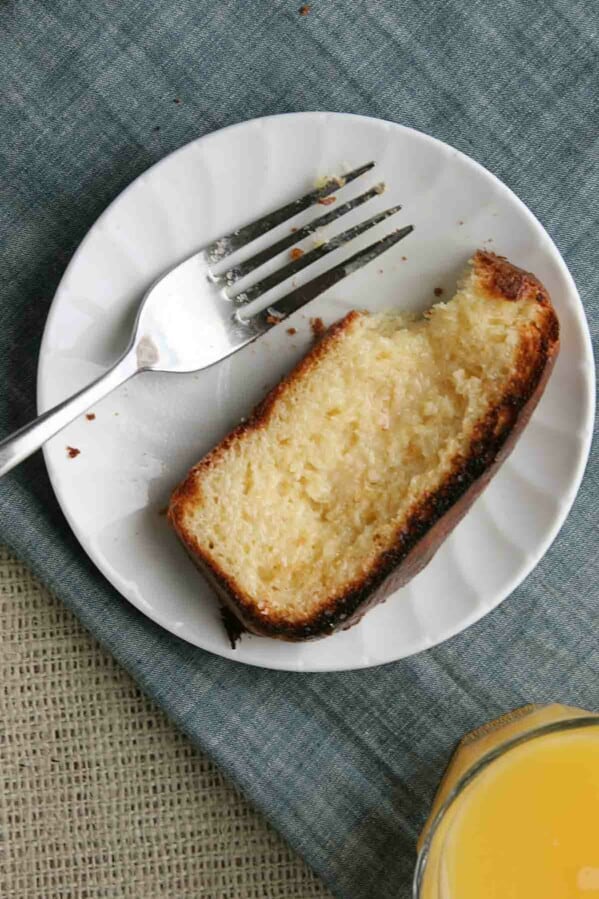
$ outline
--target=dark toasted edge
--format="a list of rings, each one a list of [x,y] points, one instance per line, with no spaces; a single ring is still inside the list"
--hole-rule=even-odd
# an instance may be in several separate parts
[[[220,599],[251,633],[292,641],[315,639],[355,624],[374,605],[405,584],[424,567],[483,490],[513,448],[541,397],[559,351],[559,324],[546,290],[536,277],[492,253],[478,250],[473,260],[475,271],[489,295],[508,300],[532,299],[545,309],[542,327],[532,326],[527,345],[521,347],[521,358],[503,399],[480,424],[467,456],[460,460],[441,486],[422,500],[406,524],[398,531],[390,548],[382,552],[366,576],[356,580],[315,614],[300,621],[258,614],[254,604],[205,552],[181,520],[180,505],[194,497],[198,489],[195,476],[205,465],[210,465],[246,430],[265,426],[275,402],[294,380],[304,375],[359,313],[351,313],[330,329],[321,341],[257,408],[249,421],[236,429],[193,469],[173,495],[169,509],[169,518],[194,562],[215,589]]]
[[[353,310],[318,337],[313,347],[287,376],[280,381],[255,408],[246,421],[241,423],[224,437],[222,441],[190,470],[186,477],[174,490],[168,508],[167,517],[187,551],[190,558],[214,590],[221,601],[225,610],[233,613],[242,624],[244,629],[254,633],[287,639],[306,639],[301,637],[278,635],[271,623],[267,623],[268,634],[261,617],[256,615],[254,604],[203,548],[194,535],[187,527],[184,520],[184,508],[198,498],[201,490],[197,479],[204,470],[214,465],[244,433],[266,427],[277,400],[298,380],[302,379],[328,352],[330,348],[362,313]],[[230,626],[226,626],[227,634],[233,648],[240,634],[233,636]]]
[[[364,586],[353,596],[346,596],[347,619],[341,627],[348,627],[358,622],[368,609],[387,598],[390,594],[406,584],[423,569],[480,495],[512,450],[531,416],[543,392],[558,354],[558,344],[554,344],[556,350],[548,356],[545,367],[537,384],[527,402],[518,409],[513,406],[509,411],[514,414],[513,424],[497,439],[492,438],[492,428],[485,427],[479,441],[481,453],[478,457],[472,453],[461,468],[452,473],[441,488],[425,500],[410,523],[404,552],[397,552],[397,543],[392,553],[397,555],[383,562],[369,587]],[[494,409],[489,419],[499,421]],[[498,410],[499,417],[506,406],[502,404]]]
[[[473,268],[481,283],[491,297],[513,301],[517,301],[521,299],[534,299],[542,306],[551,307],[551,301],[545,288],[535,275],[514,265],[505,258],[489,251],[479,250],[475,254],[472,261]]]

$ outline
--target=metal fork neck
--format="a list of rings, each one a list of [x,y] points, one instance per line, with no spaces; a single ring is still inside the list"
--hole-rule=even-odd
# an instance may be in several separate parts
[[[115,365],[90,385],[20,429],[0,443],[0,477],[5,474],[38,449],[49,439],[56,434],[89,408],[141,370],[134,350],[130,349]]]

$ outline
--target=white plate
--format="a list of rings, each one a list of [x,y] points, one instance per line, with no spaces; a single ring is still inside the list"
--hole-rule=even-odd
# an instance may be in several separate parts
[[[219,655],[259,666],[310,671],[352,669],[389,662],[430,647],[463,630],[499,604],[536,565],[561,527],[579,486],[591,439],[594,372],[589,334],[575,285],[553,243],[533,215],[500,181],[469,158],[433,138],[395,124],[351,115],[305,112],[250,121],[194,141],[152,167],[118,197],[90,230],[63,277],[47,322],[39,362],[39,408],[44,411],[100,374],[124,348],[138,301],[152,279],[208,241],[310,189],[317,177],[374,159],[378,168],[345,189],[347,197],[384,178],[388,192],[351,216],[355,219],[398,202],[404,207],[392,224],[416,224],[413,235],[290,320],[299,333],[291,338],[284,327],[214,368],[194,375],[143,374],[95,407],[96,420],[80,419],[45,446],[45,457],[56,495],[82,546],[113,585],[143,613],[180,637]],[[475,248],[487,246],[536,273],[550,290],[562,324],[562,352],[543,399],[511,458],[429,565],[419,576],[349,631],[309,644],[289,644],[245,635],[234,652],[229,647],[212,593],[185,555],[160,512],[183,474],[232,427],[301,355],[310,341],[309,315],[330,322],[352,307],[425,309],[434,301],[434,287],[451,296],[457,275]],[[389,221],[319,265],[320,270],[390,230]],[[68,459],[66,445],[82,450],[76,459]]]

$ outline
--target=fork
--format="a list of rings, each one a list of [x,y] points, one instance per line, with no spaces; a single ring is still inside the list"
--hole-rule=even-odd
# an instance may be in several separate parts
[[[299,250],[291,254],[291,261],[242,290],[236,291],[235,285],[279,254],[382,193],[385,184],[377,185],[286,235],[238,264],[220,271],[221,263],[230,255],[249,246],[259,237],[317,203],[333,203],[332,194],[372,169],[376,163],[370,162],[342,176],[330,178],[321,186],[226,236],[219,238],[167,272],[148,289],[141,303],[128,348],[110,369],[91,384],[0,442],[0,476],[5,474],[38,449],[49,439],[109,393],[141,371],[193,372],[207,368],[243,348],[345,277],[358,270],[408,235],[413,229],[412,224],[396,230],[288,293],[274,303],[253,313],[251,306],[273,288],[399,211],[401,206],[393,206],[327,240],[322,241],[305,253]]]

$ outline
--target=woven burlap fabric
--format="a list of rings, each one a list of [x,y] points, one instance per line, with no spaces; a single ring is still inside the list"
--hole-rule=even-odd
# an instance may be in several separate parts
[[[329,894],[310,870],[226,781],[215,766],[188,742],[76,620],[6,549],[0,547],[0,828],[0,898],[5,899],[146,899],[196,897],[211,899],[323,899]]]

